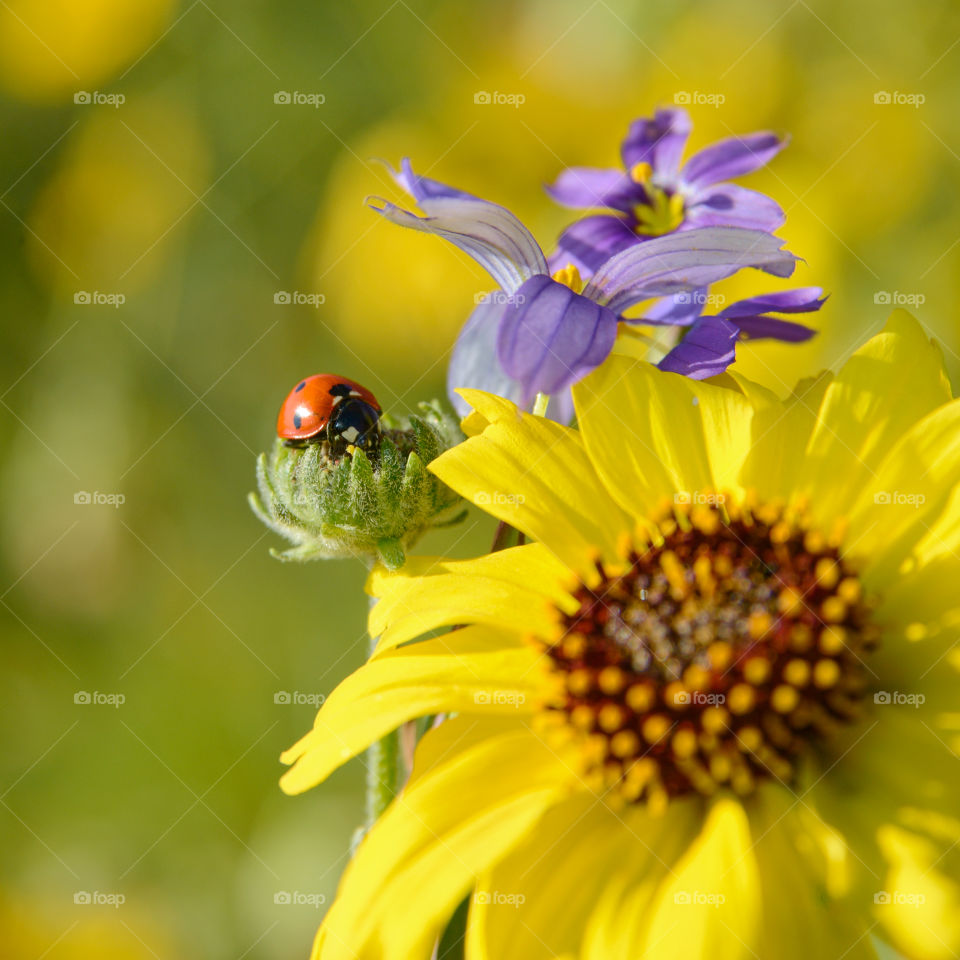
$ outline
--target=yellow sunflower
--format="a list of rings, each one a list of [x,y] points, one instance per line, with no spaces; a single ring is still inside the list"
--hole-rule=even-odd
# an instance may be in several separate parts
[[[411,782],[363,841],[318,935],[314,956],[327,960],[427,958],[458,903],[468,896],[467,960],[743,958],[747,960],[854,960],[873,956],[881,938],[910,958],[945,960],[960,951],[960,707],[956,642],[960,617],[960,401],[953,401],[939,351],[910,317],[899,312],[835,374],[804,381],[786,401],[739,377],[735,388],[695,382],[616,355],[574,389],[579,431],[521,412],[504,399],[469,391],[468,441],[440,457],[431,469],[456,491],[525,533],[534,542],[472,560],[418,559],[398,573],[373,572],[371,632],[381,638],[374,656],[328,698],[311,732],[283,757],[294,765],[282,782],[288,792],[306,790],[399,723],[421,715],[448,715],[419,744]]]

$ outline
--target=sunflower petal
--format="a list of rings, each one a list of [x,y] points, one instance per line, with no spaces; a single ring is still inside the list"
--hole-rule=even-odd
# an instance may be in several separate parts
[[[487,420],[487,428],[433,461],[429,469],[469,501],[527,534],[575,569],[581,569],[597,552],[616,557],[617,536],[633,525],[606,492],[584,448],[579,432],[533,415],[521,413],[514,405],[471,390],[462,394]],[[472,421],[470,430],[475,431],[479,423]]]
[[[502,645],[500,635],[483,627],[470,627],[388,653],[369,661],[349,676],[335,689],[320,709],[313,729],[282,755],[283,762],[296,764],[280,781],[284,791],[293,795],[315,786],[345,762],[407,720],[440,712],[485,713],[504,713],[515,716],[532,708],[540,688],[536,654],[529,646]]]
[[[525,729],[483,741],[459,753],[413,782],[394,802],[364,840],[342,879],[337,898],[323,923],[323,960],[355,960],[359,957],[398,960],[429,956],[435,939],[460,900],[472,888],[475,879],[511,849],[564,793],[568,775],[557,757]]]
[[[392,572],[376,567],[367,583],[367,591],[379,600],[372,608],[369,619],[370,636],[380,637],[374,657],[436,628],[473,623],[487,624],[508,637],[529,633],[551,637],[556,627],[556,604],[569,604],[569,596],[562,586],[568,571],[541,544],[527,544],[468,560],[447,560],[431,557],[410,558],[403,568]]]
[[[746,398],[736,391],[657,371],[654,366],[616,355],[574,388],[574,402],[587,451],[611,494],[623,508],[641,519],[660,501],[701,491],[739,491],[739,474],[750,445],[753,408]]]
[[[894,310],[883,332],[869,340],[847,362],[825,392],[817,423],[804,454],[796,489],[807,493],[814,516],[824,521],[844,514],[873,475],[898,438],[920,419],[951,398],[940,350],[930,342],[919,323],[903,310]]]
[[[672,960],[679,956],[709,957],[713,960],[743,960],[756,955],[761,902],[758,868],[752,845],[748,819],[742,805],[734,799],[723,797],[713,803],[699,836],[675,865],[651,903],[644,948],[635,952],[647,960]]]

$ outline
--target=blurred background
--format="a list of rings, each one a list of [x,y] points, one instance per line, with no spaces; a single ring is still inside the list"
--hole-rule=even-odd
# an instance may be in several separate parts
[[[728,0],[721,2],[366,0],[345,4],[268,0],[8,0],[0,5],[0,306],[0,588],[2,752],[0,775],[0,909],[6,956],[31,960],[91,957],[225,960],[303,957],[342,869],[360,803],[361,767],[355,762],[305,797],[285,798],[277,787],[279,753],[310,726],[317,701],[364,658],[363,571],[359,564],[280,565],[246,503],[256,453],[271,443],[276,412],[287,391],[305,374],[334,370],[362,381],[395,413],[442,393],[445,361],[458,328],[488,283],[472,262],[436,241],[393,228],[362,206],[366,194],[397,195],[378,159],[411,156],[420,170],[512,207],[548,246],[568,218],[540,190],[565,164],[614,164],[627,122],[661,104],[688,102],[696,124],[692,147],[765,127],[792,134],[792,146],[747,184],[772,194],[789,213],[784,235],[806,262],[793,282],[822,284],[832,294],[809,346],[743,346],[739,368],[782,393],[799,376],[838,362],[898,304],[909,306],[944,347],[952,373],[960,373],[958,320],[960,7],[935,2],[858,4],[825,0]],[[490,542],[490,523],[477,516],[424,544],[424,550],[482,551]],[[729,295],[764,291],[771,284],[754,275],[729,284]]]

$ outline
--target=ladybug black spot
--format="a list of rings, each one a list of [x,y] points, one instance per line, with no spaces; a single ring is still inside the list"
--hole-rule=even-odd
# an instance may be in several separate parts
[[[331,387],[328,392],[330,396],[341,397],[346,397],[350,395],[352,389],[348,384],[342,383],[338,383]]]
[[[294,392],[298,392],[302,391],[306,384],[306,381],[302,381],[294,388]]]
[[[301,427],[302,423],[302,419],[299,413],[294,413],[293,420],[294,426],[298,431]]]

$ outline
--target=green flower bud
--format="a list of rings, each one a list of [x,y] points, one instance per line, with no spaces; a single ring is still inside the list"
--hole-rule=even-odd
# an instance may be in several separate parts
[[[280,560],[358,557],[369,563],[379,561],[392,570],[404,565],[406,551],[431,527],[453,525],[467,516],[460,497],[427,470],[426,464],[463,439],[458,423],[437,402],[420,404],[422,416],[411,416],[403,427],[393,427],[389,417],[382,418],[383,436],[378,454],[370,459],[361,449],[335,460],[324,442],[291,448],[278,438],[270,455],[261,454],[257,461],[258,494],[249,495],[250,505],[262,522],[294,545],[286,550],[270,552]]]

